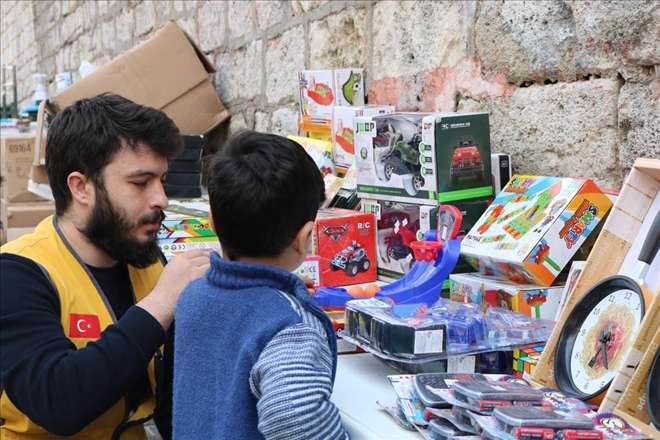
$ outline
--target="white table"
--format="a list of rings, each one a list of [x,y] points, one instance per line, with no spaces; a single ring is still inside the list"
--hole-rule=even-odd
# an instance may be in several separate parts
[[[333,393],[331,400],[340,410],[343,424],[350,434],[353,440],[395,440],[422,439],[421,435],[415,431],[408,431],[395,422],[392,416],[378,405],[377,401],[387,406],[395,406],[396,398],[394,390],[390,385],[387,376],[399,373],[379,360],[371,354],[365,353],[358,354],[344,354],[339,356],[338,364]]]

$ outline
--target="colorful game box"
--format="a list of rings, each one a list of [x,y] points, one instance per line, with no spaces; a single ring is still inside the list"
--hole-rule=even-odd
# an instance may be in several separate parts
[[[334,161],[337,171],[341,173],[345,173],[355,162],[354,132],[355,134],[354,119],[359,116],[372,116],[394,112],[394,106],[385,106],[371,105],[369,106],[337,106],[333,108],[332,127],[332,133],[331,135],[334,152]]]
[[[301,130],[308,132],[328,132],[332,124],[332,109],[336,106],[365,105],[363,69],[359,68],[350,68],[348,69],[324,70],[303,70],[298,73],[301,120]]]
[[[312,158],[324,176],[329,174],[336,175],[337,173],[334,165],[332,143],[321,140],[292,135],[287,135],[288,138],[300,144]]]
[[[474,273],[457,274],[453,273],[450,277],[450,298],[456,301],[472,302],[480,305],[484,312],[489,306],[505,308],[509,310],[521,312],[530,317],[554,320],[558,309],[564,288],[564,283],[557,283],[551,287],[547,287],[528,284],[518,284],[511,281],[484,276]]]
[[[542,354],[545,345],[538,345],[523,349],[513,349],[513,365],[514,375],[525,379],[529,379],[537,364]]]
[[[482,274],[507,278],[515,282],[550,286],[610,209],[613,203],[591,180],[540,176],[516,175],[503,189],[477,223],[461,241],[461,255]]]
[[[362,197],[422,204],[444,204],[457,200],[491,196],[493,194],[488,113],[393,113],[379,116],[356,118],[355,150],[356,156],[358,195]]]
[[[168,208],[164,211],[166,216],[158,232],[157,237],[159,241],[166,239],[176,239],[202,237],[209,237],[218,239],[211,227],[209,216],[210,205],[207,199],[198,198],[200,199],[170,199]]]
[[[313,233],[313,239],[312,254],[320,256],[320,270],[324,286],[339,286],[372,282],[376,280],[376,245],[375,236],[376,228],[375,219],[373,214],[338,208],[325,208],[319,210]]]

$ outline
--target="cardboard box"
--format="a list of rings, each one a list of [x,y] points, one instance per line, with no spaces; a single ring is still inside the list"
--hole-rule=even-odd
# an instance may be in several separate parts
[[[461,255],[482,274],[507,278],[519,283],[535,284],[549,287],[607,213],[613,204],[591,180],[517,175],[513,177],[461,243]]]
[[[33,193],[28,190],[29,175],[32,165],[35,152],[35,134],[16,134],[9,136],[2,135],[0,157],[1,161],[0,174],[4,179],[0,185],[1,193],[1,199],[7,202],[19,202],[42,201],[45,199]]]
[[[24,235],[31,233],[34,231],[34,227],[30,227],[26,228],[11,228],[7,230],[6,231],[6,238],[7,242],[12,241],[23,236]]]
[[[542,354],[544,347],[543,345],[537,345],[532,347],[523,349],[513,349],[513,375],[523,378],[528,381],[535,369]]]
[[[7,231],[13,228],[34,228],[44,219],[50,215],[54,214],[55,206],[53,202],[46,201],[38,202],[14,203],[8,203],[3,200],[0,203],[0,219]]]
[[[324,285],[329,286],[338,286],[371,282],[376,281],[376,250],[375,235],[376,227],[374,215],[346,209],[334,208],[319,209],[314,227],[312,253],[321,257],[321,272]]]
[[[168,207],[165,211],[166,218],[162,223],[157,235],[158,241],[164,240],[163,243],[171,243],[173,239],[197,238],[200,239],[204,237],[217,240],[217,237],[211,226],[209,215],[210,206],[208,199],[171,199]]]
[[[533,381],[539,385],[556,388],[554,377],[554,366],[557,344],[566,320],[575,306],[594,285],[606,278],[618,274],[622,267],[627,255],[636,242],[643,242],[645,235],[640,233],[644,224],[650,224],[645,219],[650,210],[652,205],[660,201],[660,159],[651,159],[641,158],[636,160],[631,171],[627,177],[620,193],[587,260],[585,267],[560,314],[556,325],[548,340],[542,357],[532,377]],[[649,317],[658,312],[650,312],[648,309],[641,327]],[[655,287],[656,297],[659,287]]]
[[[335,175],[337,174],[333,160],[333,152],[332,143],[321,140],[292,135],[287,135],[288,138],[300,144],[312,158],[319,169],[324,175],[330,174]]]
[[[359,197],[423,204],[440,204],[460,200],[491,196],[493,192],[488,113],[444,113],[440,114],[418,113],[393,113],[371,117],[356,117],[355,143],[358,193]]]
[[[330,132],[332,123],[332,107],[339,106],[364,105],[364,87],[363,68],[349,68],[347,69],[325,70],[303,70],[298,73],[301,120],[301,130],[308,132],[318,132],[325,133]]]
[[[627,420],[632,425],[644,434],[652,436],[655,438],[660,438],[660,432],[649,425],[650,419],[646,403],[648,397],[646,393],[647,382],[650,370],[656,354],[660,348],[660,328],[658,328],[649,345],[628,385],[616,406],[613,412]],[[660,390],[653,390],[658,393]]]
[[[370,106],[337,106],[332,109],[332,141],[334,154],[333,159],[338,172],[344,173],[355,164],[355,146],[354,142],[355,126],[355,118],[359,116],[373,116],[382,114],[393,113],[396,107],[392,106],[381,106],[374,105]]]
[[[163,111],[175,122],[182,134],[205,134],[217,126],[229,117],[229,113],[221,102],[208,76],[217,71],[196,43],[172,21],[168,21],[150,38],[126,53],[121,55],[42,103],[46,110],[53,115],[80,99],[89,97],[105,92],[112,92],[123,96],[139,104],[150,106]],[[35,159],[38,165],[43,157],[43,151]]]
[[[499,307],[523,313],[529,317],[553,320],[556,315],[564,288],[563,283],[547,287],[528,284],[518,284],[510,281],[488,277],[472,273],[466,274],[450,274],[450,299],[457,301],[472,302],[480,305],[484,312],[488,307]]]

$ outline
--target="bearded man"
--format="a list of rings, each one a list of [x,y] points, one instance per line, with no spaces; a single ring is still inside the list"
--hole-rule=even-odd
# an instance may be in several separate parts
[[[183,288],[192,280],[203,275],[209,266],[209,254],[195,250],[174,257],[166,266],[156,240],[168,201],[162,186],[169,160],[182,152],[183,140],[174,122],[162,112],[110,93],[78,101],[57,114],[49,127],[46,152],[46,166],[55,203],[55,214],[41,222],[33,232],[0,247],[0,438],[7,439],[39,439],[63,436],[72,439],[146,439],[143,424],[153,418],[163,438],[171,438],[172,324],[175,305]]]

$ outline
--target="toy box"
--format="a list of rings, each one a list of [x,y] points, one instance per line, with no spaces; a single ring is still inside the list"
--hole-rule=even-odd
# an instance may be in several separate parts
[[[455,200],[492,196],[493,190],[492,183],[488,113],[448,113],[440,114],[418,113],[394,113],[386,115],[356,118],[356,128],[355,141],[358,195],[363,198],[368,198],[426,204],[450,203]]]
[[[307,132],[328,132],[332,123],[332,110],[334,106],[364,105],[364,92],[363,69],[359,68],[351,68],[347,69],[325,70],[303,70],[298,73],[301,120],[301,129]]]
[[[433,208],[416,204],[362,199],[362,211],[374,214],[377,226],[376,230],[377,256],[376,262],[378,279],[388,281],[396,280],[409,272],[415,262],[414,253],[409,244],[414,241],[422,240],[425,230],[420,230],[420,212],[426,208]]]
[[[564,288],[564,283],[558,283],[550,287],[546,287],[528,284],[518,284],[510,281],[483,276],[473,273],[465,274],[450,274],[450,298],[456,301],[462,301],[480,304],[482,310],[486,310],[489,306],[505,308],[509,310],[521,312],[530,317],[554,320],[556,315]]]
[[[158,244],[161,250],[168,261],[174,256],[183,252],[194,250],[217,250],[221,253],[221,247],[218,238],[214,236],[204,236],[200,237],[174,238],[159,239]]]
[[[209,216],[209,212],[210,208],[208,200],[200,198],[198,199],[173,199],[169,201],[169,205],[165,212],[166,217],[158,231],[157,238],[159,242],[164,239],[175,239],[201,237],[209,237],[218,239],[211,227]]]
[[[537,345],[532,347],[523,349],[513,349],[513,374],[516,376],[521,377],[527,380],[530,378],[543,352],[544,345]]]
[[[312,254],[321,257],[320,269],[324,286],[337,286],[372,282],[376,280],[376,249],[375,234],[376,228],[374,215],[341,208],[325,208],[319,210],[314,228]]]
[[[513,177],[461,243],[461,255],[482,274],[508,278],[516,282],[550,286],[558,275],[608,212],[612,205],[610,200],[591,180],[517,175]]]
[[[300,144],[312,158],[323,175],[331,174],[336,175],[337,173],[334,165],[333,158],[332,143],[321,140],[292,135],[287,135],[288,138]]]
[[[332,109],[332,132],[331,134],[334,152],[334,162],[338,172],[344,173],[355,163],[354,152],[354,135],[355,131],[354,124],[354,119],[359,116],[372,116],[394,112],[394,106],[374,106],[337,106]]]

